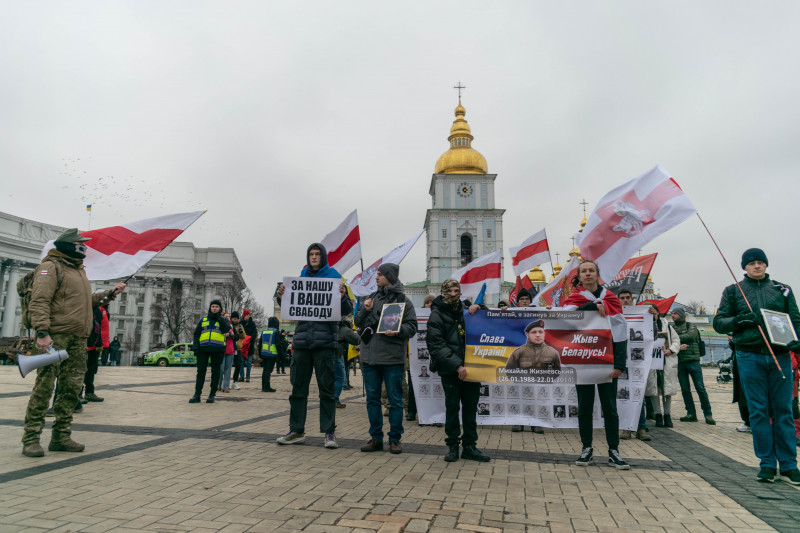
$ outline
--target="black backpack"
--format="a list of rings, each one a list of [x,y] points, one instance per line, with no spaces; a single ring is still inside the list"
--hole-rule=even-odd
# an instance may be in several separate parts
[[[22,325],[26,329],[31,329],[32,327],[29,311],[29,305],[32,297],[33,281],[36,270],[34,269],[26,274],[23,278],[19,280],[16,287],[20,300]],[[60,287],[64,278],[62,268],[54,261],[48,261],[49,264],[52,264],[57,276],[57,285],[56,292]]]

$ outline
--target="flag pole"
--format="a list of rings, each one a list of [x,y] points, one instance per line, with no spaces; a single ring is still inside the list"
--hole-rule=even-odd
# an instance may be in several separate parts
[[[696,214],[698,218],[714,244],[733,278],[735,283],[748,307],[750,312],[754,312],[752,306],[746,296],[733,271],[722,252],[720,248],[707,226],[698,212]],[[768,339],[767,338],[761,326],[757,324],[758,329],[783,379],[785,380],[786,378]]]

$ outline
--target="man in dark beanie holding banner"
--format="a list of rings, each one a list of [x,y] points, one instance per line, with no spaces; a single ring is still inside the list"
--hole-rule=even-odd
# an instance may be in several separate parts
[[[725,287],[713,325],[717,332],[730,335],[735,348],[739,373],[747,400],[755,454],[760,460],[760,470],[757,476],[758,482],[773,482],[779,471],[779,479],[794,485],[800,485],[800,473],[797,468],[796,441],[792,411],[793,381],[790,351],[800,352],[800,343],[796,340],[783,344],[769,343],[761,309],[787,314],[795,333],[800,327],[800,314],[793,291],[788,285],[772,280],[766,272],[768,261],[763,249],[751,248],[743,253],[741,265],[746,274],[742,282]]]
[[[377,268],[376,281],[379,290],[367,298],[355,316],[354,323],[363,331],[370,327],[376,333],[384,305],[400,303],[405,303],[398,331],[387,331],[373,335],[361,343],[360,355],[365,383],[370,440],[361,449],[362,453],[383,450],[383,419],[381,407],[381,387],[385,383],[389,404],[389,420],[390,428],[388,434],[390,452],[396,454],[402,453],[400,441],[403,430],[403,381],[408,342],[417,332],[417,319],[412,302],[404,295],[403,286],[399,279],[399,266],[392,263],[383,263]]]
[[[206,403],[214,403],[219,383],[220,371],[226,347],[226,337],[234,334],[229,322],[222,315],[221,301],[215,299],[210,302],[208,314],[199,321],[194,332],[193,341],[193,349],[197,362],[195,393],[188,403],[199,403],[209,363],[211,364],[211,388]]]

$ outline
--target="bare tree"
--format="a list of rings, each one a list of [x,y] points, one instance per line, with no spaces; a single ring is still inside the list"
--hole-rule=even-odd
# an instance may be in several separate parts
[[[698,315],[702,312],[702,307],[701,303],[694,300],[689,300],[688,304],[684,304],[687,310],[693,315]]]
[[[251,318],[257,325],[261,326],[266,323],[267,316],[263,307],[256,300],[250,289],[245,286],[243,282],[234,279],[223,284],[220,293],[220,299],[223,305],[223,310],[228,311],[238,311],[241,313],[245,308],[251,312]]]
[[[167,331],[174,342],[188,341],[191,337],[196,322],[195,318],[196,298],[183,295],[182,286],[180,279],[172,279],[169,295],[165,298],[159,298],[151,305],[151,315],[153,319],[153,327],[155,331],[162,332]]]

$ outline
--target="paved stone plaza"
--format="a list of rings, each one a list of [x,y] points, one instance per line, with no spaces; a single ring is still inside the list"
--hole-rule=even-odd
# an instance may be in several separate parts
[[[508,427],[479,427],[479,447],[493,458],[492,463],[444,462],[444,429],[406,423],[402,455],[358,451],[368,438],[368,424],[361,386],[342,393],[346,408],[337,410],[339,450],[324,450],[318,428],[318,404],[311,400],[306,445],[278,446],[274,439],[288,430],[289,375],[272,377],[277,393],[260,393],[260,379],[242,384],[242,390],[224,394],[216,404],[187,404],[193,390],[195,368],[100,368],[96,382],[105,402],[89,404],[75,416],[73,438],[87,446],[84,453],[48,452],[44,459],[21,456],[22,419],[34,376],[22,380],[15,366],[2,366],[0,378],[0,531],[195,531],[431,532],[570,531],[800,531],[800,490],[785,483],[758,484],[750,435],[734,431],[740,423],[736,406],[730,404],[732,385],[715,382],[716,369],[706,369],[705,378],[718,426],[677,422],[674,430],[651,428],[653,442],[622,441],[621,452],[634,468],[620,472],[602,463],[585,469],[571,465],[581,450],[576,430],[547,430],[545,434],[512,433]],[[594,437],[598,458],[605,457],[604,435],[600,429]],[[685,414],[679,395],[673,399],[674,419]],[[46,450],[50,435],[49,423],[41,441]]]

